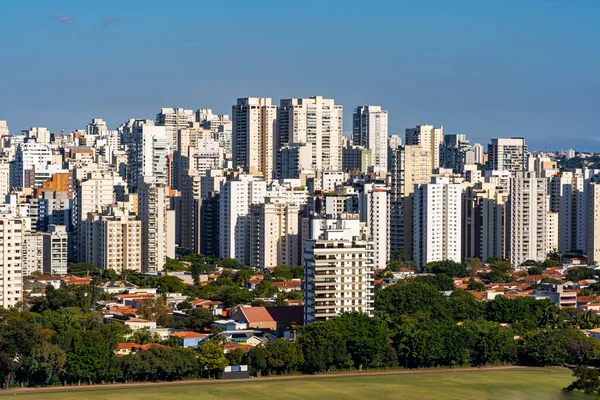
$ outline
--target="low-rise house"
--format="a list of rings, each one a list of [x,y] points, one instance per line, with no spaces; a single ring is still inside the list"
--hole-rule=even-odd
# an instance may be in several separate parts
[[[87,285],[91,283],[92,278],[90,277],[85,277],[67,276],[69,277],[64,277],[60,278],[62,282],[63,282],[68,285]]]
[[[117,356],[123,356],[138,353],[136,352],[148,350],[153,347],[158,347],[169,348],[163,345],[154,343],[148,344],[126,343],[118,343],[115,352]]]
[[[222,332],[218,334],[221,337],[226,341],[235,342],[241,344],[246,344],[252,346],[257,346],[263,343],[270,342],[277,340],[277,336],[267,332],[259,330],[240,330],[234,331]]]
[[[118,293],[123,293],[131,289],[137,288],[137,286],[129,282],[125,281],[118,280],[116,281],[109,281],[97,286],[97,290],[99,291],[113,294]]]
[[[279,290],[287,293],[291,291],[298,290],[302,290],[301,284],[301,280],[299,279],[292,279],[291,281],[275,282],[273,282],[273,286],[279,289]]]
[[[151,321],[138,318],[114,314],[116,315],[106,315],[104,318],[105,323],[114,322],[122,324],[129,327],[134,332],[146,328],[151,330],[156,328],[157,326],[155,321]]]
[[[55,289],[59,289],[61,285],[62,281],[61,282],[61,277],[55,276],[39,276],[34,278],[35,282],[41,283],[45,286],[50,285],[54,287]]]
[[[172,332],[169,336],[173,338],[178,338],[180,347],[189,348],[197,348],[203,340],[205,340],[210,334],[204,334],[192,331],[181,331],[179,332]]]
[[[227,319],[229,320],[218,320],[213,322],[211,326],[213,330],[214,329],[225,331],[232,331],[243,330],[247,329],[247,324],[245,323],[240,323],[232,319]]]
[[[282,306],[280,307],[274,306],[272,307],[239,307],[232,319],[238,322],[247,324],[247,328],[262,329],[269,329],[277,332],[281,334],[287,330],[294,329],[296,325],[302,324],[304,311],[302,307],[290,306]]]
[[[194,308],[203,308],[208,309],[212,311],[213,315],[218,316],[224,316],[227,308],[223,302],[219,301],[210,300],[202,299],[196,299],[191,302]]]
[[[536,299],[546,299],[550,301],[558,306],[562,308],[567,307],[577,307],[577,293],[573,291],[565,291],[565,284],[558,284],[542,283],[541,289],[533,291],[532,296]]]
[[[225,355],[236,349],[241,349],[244,353],[248,353],[250,350],[254,348],[254,346],[251,346],[247,344],[241,344],[236,342],[230,341],[226,341],[223,347]]]

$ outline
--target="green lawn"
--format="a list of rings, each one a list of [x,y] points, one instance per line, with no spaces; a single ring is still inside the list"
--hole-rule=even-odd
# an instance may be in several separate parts
[[[572,380],[570,371],[555,369],[526,369],[528,370],[456,372],[348,377],[332,377],[315,379],[307,378],[294,380],[260,381],[255,380],[220,383],[196,384],[142,388],[60,391],[48,393],[18,394],[19,399],[69,400],[74,399],[123,399],[165,400],[172,399],[181,400],[192,399],[213,400],[235,399],[239,400],[282,399],[414,399],[446,399],[450,400],[489,399],[514,400],[523,399],[585,399],[592,398],[581,394],[565,394],[561,389],[569,384]]]

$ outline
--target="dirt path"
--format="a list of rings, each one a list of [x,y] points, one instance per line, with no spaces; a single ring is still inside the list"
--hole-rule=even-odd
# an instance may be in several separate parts
[[[283,380],[314,379],[361,376],[419,374],[469,372],[484,371],[524,370],[542,370],[542,368],[515,366],[500,366],[496,367],[487,367],[475,368],[471,367],[463,368],[446,368],[402,369],[354,372],[325,373],[312,375],[273,376],[247,379],[244,381],[257,382]],[[7,395],[30,394],[34,393],[39,394],[55,392],[69,392],[93,390],[130,389],[169,386],[192,385],[204,384],[208,385],[215,384],[225,384],[239,382],[244,380],[220,380],[196,379],[192,380],[165,382],[155,382],[101,384],[78,386],[60,386],[37,388],[15,388],[0,391],[0,396]],[[555,367],[555,369],[560,369],[560,367]]]

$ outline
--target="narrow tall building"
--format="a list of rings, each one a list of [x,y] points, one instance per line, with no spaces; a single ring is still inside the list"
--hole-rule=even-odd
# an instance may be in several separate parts
[[[359,208],[361,220],[366,223],[368,234],[367,239],[372,242],[373,248],[373,268],[376,270],[384,270],[390,258],[390,193],[386,187],[372,184],[364,184],[361,192],[358,197]]]
[[[387,171],[388,141],[388,113],[379,106],[358,106],[353,115],[353,144],[370,149],[372,153],[372,165],[375,171]]]
[[[600,232],[600,183],[591,181],[589,184],[587,193],[588,192],[587,235],[587,247],[586,251],[589,264],[595,263],[600,265],[600,234],[597,233]]]
[[[171,147],[171,148],[177,149],[178,131],[180,129],[184,129],[190,126],[195,121],[196,113],[192,110],[180,108],[162,108],[159,114],[157,114],[155,122],[157,126],[165,126],[165,137]]]
[[[587,232],[587,206],[588,200],[584,190],[585,179],[582,173],[564,172],[550,177],[550,211],[558,214],[558,229],[559,239],[558,250],[564,253],[569,252],[578,252],[582,254],[586,252]]]
[[[6,308],[12,307],[23,300],[23,267],[22,255],[23,243],[25,232],[24,225],[26,225],[25,219],[16,217],[9,213],[0,213],[0,255],[1,259],[0,272],[0,306]]]
[[[138,209],[141,220],[142,242],[141,250],[142,266],[142,272],[147,273],[156,273],[162,271],[167,257],[174,258],[175,238],[174,225],[174,211],[168,210],[168,188],[157,179],[153,177],[144,177],[138,193]]]
[[[234,167],[241,167],[250,174],[261,174],[268,181],[272,180],[277,156],[277,106],[273,105],[270,98],[239,98],[236,105],[232,106],[232,154]]]
[[[549,251],[547,237],[547,228],[549,207],[548,184],[548,179],[536,177],[535,173],[529,172],[518,172],[511,178],[509,204],[510,243],[509,260],[514,265],[520,265],[527,260],[545,261]]]
[[[450,183],[448,178],[434,177],[431,183],[415,185],[413,201],[413,261],[419,266],[424,266],[428,263],[433,261],[452,260],[456,262],[462,262],[461,245],[461,185]]]

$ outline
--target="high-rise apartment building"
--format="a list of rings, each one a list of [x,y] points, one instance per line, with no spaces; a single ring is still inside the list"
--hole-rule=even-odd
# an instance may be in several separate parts
[[[241,167],[250,174],[262,174],[266,181],[272,180],[275,167],[278,147],[276,139],[277,131],[277,106],[273,105],[270,98],[239,98],[232,108],[233,121],[232,126],[232,154],[234,167]]]
[[[36,187],[35,174],[40,172],[47,171],[51,163],[52,154],[49,145],[30,141],[17,146],[14,160],[11,164],[11,186],[17,188]],[[38,185],[41,186],[41,181]]]
[[[587,224],[587,246],[586,251],[588,263],[600,263],[600,234],[597,233],[600,232],[600,183],[593,181],[589,183],[587,194],[588,203]]]
[[[473,186],[468,186],[463,194],[462,251],[463,260],[478,258],[485,262],[491,257],[496,257],[502,259],[506,259],[507,239],[508,235],[507,226],[507,212],[508,192],[503,191],[502,188],[490,183],[478,183]]]
[[[67,274],[69,241],[69,235],[64,225],[48,225],[48,232],[43,234],[43,273],[53,276],[61,276]]]
[[[137,190],[141,183],[142,177],[149,176],[154,176],[159,184],[167,185],[167,160],[170,150],[166,135],[165,127],[148,125],[144,124],[133,132],[133,141],[128,147],[128,160],[127,179],[128,187],[133,190]]]
[[[302,174],[308,174],[312,173],[312,147],[310,143],[289,143],[279,148],[279,160],[280,160],[277,173],[278,179],[299,179]]]
[[[142,272],[142,221],[128,210],[114,206],[108,206],[101,212],[91,216],[88,221],[93,239],[93,249],[88,260],[102,270],[114,269],[118,274],[125,270]]]
[[[155,122],[157,126],[165,126],[165,137],[168,143],[171,148],[177,148],[177,134],[179,129],[183,129],[189,127],[195,120],[195,111],[181,108],[162,108],[159,114],[157,114]]]
[[[462,262],[461,245],[461,223],[462,219],[461,206],[461,184],[450,183],[449,178],[439,177],[434,177],[431,183],[415,185],[413,201],[413,261],[419,266],[424,266],[428,263],[433,261],[452,260],[458,262]]]
[[[388,116],[387,111],[382,110],[380,106],[358,106],[353,115],[353,144],[367,148],[372,151],[372,165],[375,171],[387,171],[388,141]]]
[[[16,217],[8,213],[0,213],[0,255],[1,259],[0,272],[0,306],[7,308],[12,307],[23,300],[23,268],[22,253],[24,234],[24,219]]]
[[[141,221],[142,243],[141,250],[142,268],[142,272],[147,273],[154,273],[162,271],[167,257],[175,258],[175,218],[174,211],[168,209],[168,188],[155,177],[143,177],[142,183],[139,189],[138,196],[138,209]]]
[[[511,171],[515,172],[527,170],[527,147],[524,138],[493,138],[488,146],[488,162],[487,166],[489,170]]]
[[[535,173],[529,172],[517,172],[511,178],[509,204],[509,230],[510,238],[509,261],[514,265],[520,265],[527,260],[544,261],[549,253],[547,238],[547,227],[549,207],[548,184],[548,179],[536,177]]]
[[[373,299],[374,293],[372,245],[369,241],[360,240],[357,223],[353,225],[352,221],[358,222],[358,214],[351,219],[341,217],[335,220],[317,219],[313,223],[315,229],[311,229],[311,238],[305,242],[304,255],[304,275],[303,279],[304,301],[304,324],[336,317],[341,313],[355,311],[373,315]]]
[[[588,199],[585,192],[585,182],[584,175],[580,172],[575,173],[566,171],[559,174],[553,175],[550,179],[550,211],[558,214],[558,224],[559,241],[558,250],[564,253],[571,252],[578,252],[585,253],[587,246],[586,242],[587,240]]]
[[[250,208],[252,204],[257,204],[264,203],[266,194],[266,182],[258,177],[243,174],[239,176],[235,179],[224,182],[221,186],[220,195],[220,203],[219,210],[220,214],[219,227],[219,234],[220,258],[233,258],[246,265],[250,265],[250,230]]]
[[[342,169],[344,172],[355,171],[359,171],[363,173],[367,173],[370,167],[373,166],[373,152],[371,149],[360,146],[356,146],[352,146],[346,147],[342,150]]]
[[[430,125],[420,125],[413,128],[407,128],[405,132],[405,144],[410,145],[419,146],[429,153],[428,158],[429,169],[432,170],[440,167],[440,148],[443,142],[443,127],[435,128]]]
[[[390,193],[386,186],[368,183],[363,185],[358,197],[359,213],[362,221],[366,223],[367,230],[368,234],[367,239],[372,243],[373,249],[373,268],[376,270],[382,270],[387,267],[387,263],[390,258]]]
[[[264,203],[251,205],[250,216],[249,242],[250,256],[250,265],[261,269],[283,265],[301,265],[300,248],[299,215],[299,205],[288,203],[284,197],[267,197]]]
[[[316,171],[342,168],[343,109],[341,105],[336,105],[334,99],[324,99],[320,95],[308,98],[298,99],[281,99],[279,110],[279,134],[277,138],[279,146],[289,143],[311,143],[312,161],[311,170]]]
[[[476,164],[484,164],[484,150],[483,146],[479,143],[475,143],[473,144],[474,162]]]

